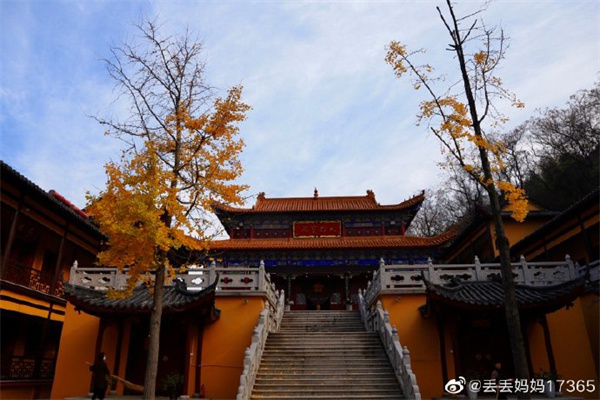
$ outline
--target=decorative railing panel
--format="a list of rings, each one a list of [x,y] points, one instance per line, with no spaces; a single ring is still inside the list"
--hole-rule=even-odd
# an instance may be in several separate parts
[[[54,290],[51,291],[53,275],[33,268],[27,265],[9,260],[6,270],[2,279],[10,282],[27,287],[34,290],[59,297],[64,297],[64,286],[61,281],[56,283]]]
[[[434,265],[430,260],[428,264],[410,265],[406,264],[394,265],[387,265],[381,259],[379,269],[374,272],[373,279],[368,286],[364,297],[368,304],[372,304],[380,293],[425,293],[425,287],[423,277],[436,284],[445,284],[456,278],[465,281],[480,281],[493,279],[494,276],[500,276],[501,268],[499,263],[480,263],[476,256],[474,264],[440,264]],[[515,283],[536,286],[556,285],[589,274],[591,281],[598,280],[598,261],[586,266],[581,267],[571,261],[570,257],[567,255],[564,261],[554,262],[527,262],[522,256],[519,262],[512,263],[512,267]]]
[[[1,380],[49,380],[53,379],[56,360],[55,358],[43,358],[37,359],[33,357],[17,356],[13,356],[1,361],[2,363]]]
[[[277,302],[277,297],[269,276],[266,272],[262,260],[258,266],[236,267],[219,267],[213,262],[209,267],[199,266],[191,266],[185,272],[176,274],[175,278],[165,283],[172,286],[178,280],[184,283],[188,290],[201,290],[211,285],[218,276],[217,293],[221,294],[245,292],[265,292],[270,303],[274,308]],[[69,282],[72,284],[102,290],[111,289],[123,289],[127,286],[128,270],[120,271],[116,268],[78,268],[76,261],[71,269]]]

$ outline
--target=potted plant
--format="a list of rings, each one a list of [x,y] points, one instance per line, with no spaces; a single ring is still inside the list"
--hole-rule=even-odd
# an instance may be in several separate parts
[[[540,369],[540,371],[535,374],[536,379],[540,379],[544,381],[543,389],[543,393],[545,393],[547,398],[555,398],[556,394],[556,380],[559,377],[555,373],[547,371]]]
[[[161,382],[161,389],[169,395],[169,399],[177,400],[182,393],[184,381],[184,376],[176,372],[171,372],[164,377]]]

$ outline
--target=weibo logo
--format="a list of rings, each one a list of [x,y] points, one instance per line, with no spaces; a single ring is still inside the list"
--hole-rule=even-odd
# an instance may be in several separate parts
[[[466,379],[464,377],[460,376],[459,375],[458,379],[453,379],[447,382],[444,388],[446,392],[447,392],[451,394],[457,394],[461,392],[464,388],[466,383]]]

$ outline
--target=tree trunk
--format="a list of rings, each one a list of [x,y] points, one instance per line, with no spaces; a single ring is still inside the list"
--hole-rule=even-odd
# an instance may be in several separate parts
[[[159,357],[160,333],[162,315],[165,269],[164,261],[165,257],[161,257],[161,262],[156,271],[153,300],[153,306],[150,318],[149,333],[149,342],[146,367],[143,398],[149,400],[155,400],[156,383]]]
[[[528,379],[529,375],[527,365],[527,361],[518,307],[516,300],[515,287],[510,258],[509,243],[505,233],[501,212],[499,195],[495,187],[492,171],[487,151],[485,148],[479,146],[479,153],[484,180],[483,184],[489,196],[495,229],[496,238],[495,240],[500,259],[502,284],[505,300],[505,316],[514,365],[515,377],[519,379]],[[467,68],[461,35],[461,31],[450,0],[446,0],[451,14],[454,27],[453,38],[457,57],[460,66],[462,79],[468,104],[474,132],[477,137],[484,138],[478,114],[476,101],[471,87],[471,83]],[[527,399],[531,398],[528,393],[520,393],[517,397]]]
[[[496,238],[495,242],[499,255],[501,267],[502,284],[505,300],[505,314],[507,327],[516,377],[522,379],[529,379],[529,374],[527,363],[525,345],[518,306],[516,299],[515,286],[510,257],[510,246],[505,234],[499,201],[499,195],[494,191],[490,195],[490,199],[492,206]],[[529,394],[518,398],[530,398]]]

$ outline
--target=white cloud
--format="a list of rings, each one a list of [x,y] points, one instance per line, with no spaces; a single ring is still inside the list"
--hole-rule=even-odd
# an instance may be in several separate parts
[[[245,87],[245,100],[254,108],[240,128],[247,145],[243,158],[246,172],[242,180],[251,185],[250,193],[265,191],[270,196],[310,195],[316,185],[322,195],[363,194],[366,189],[373,189],[381,203],[396,203],[438,182],[439,147],[423,126],[413,126],[421,94],[413,92],[408,82],[396,79],[384,61],[385,47],[392,39],[401,40],[412,48],[428,48],[427,58],[442,70],[454,70],[452,55],[445,51],[448,41],[433,2],[402,1],[258,2],[100,2],[24,2],[0,2],[2,69],[0,92],[0,157],[45,189],[55,188],[80,206],[86,191],[102,187],[104,180],[103,163],[118,156],[119,141],[102,136],[102,128],[85,114],[124,115],[127,106],[121,101],[111,104],[116,94],[99,58],[108,55],[108,44],[130,38],[134,29],[128,24],[144,15],[159,15],[169,33],[175,33],[187,24],[205,41],[208,81],[223,90],[241,82]],[[491,5],[484,18],[490,25],[501,21],[512,40],[502,74],[508,88],[512,89],[529,107],[523,112],[507,109],[514,124],[528,117],[538,107],[561,105],[573,91],[590,86],[598,77],[598,4],[587,1],[499,1]],[[476,7],[478,3],[460,2],[459,11]]]

